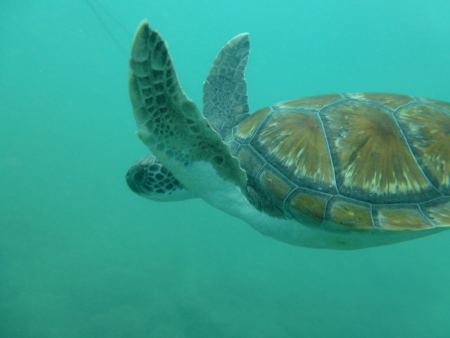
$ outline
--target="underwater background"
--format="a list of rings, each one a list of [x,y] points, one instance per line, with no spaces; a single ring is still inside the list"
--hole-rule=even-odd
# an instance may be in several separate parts
[[[123,177],[131,164],[148,151],[136,136],[127,87],[127,58],[112,38],[128,53],[134,32],[142,18],[148,18],[151,27],[158,30],[167,41],[181,83],[187,95],[201,106],[202,84],[219,49],[238,33],[250,32],[252,50],[246,74],[252,111],[277,102],[312,95],[340,92],[391,92],[450,101],[450,2],[446,0],[345,0],[175,1],[114,0],[66,1],[0,0],[0,338],[107,337],[446,337],[450,336],[450,232],[390,246],[347,252],[309,249],[291,246],[260,235],[243,222],[211,207],[199,199],[173,203],[157,203],[140,198],[129,190]]]

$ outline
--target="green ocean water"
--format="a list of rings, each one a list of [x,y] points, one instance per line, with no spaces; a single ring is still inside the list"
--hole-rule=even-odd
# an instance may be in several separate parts
[[[0,338],[145,337],[369,337],[450,337],[450,232],[392,246],[345,252],[294,247],[262,236],[240,220],[216,210],[199,199],[169,204],[147,201],[130,192],[123,177],[131,164],[148,151],[137,138],[127,91],[127,57],[123,55],[85,1],[0,0]],[[310,1],[237,1],[187,1],[99,0],[102,6],[132,34],[143,17],[167,39],[181,84],[189,97],[201,105],[202,85],[217,52],[230,39],[241,32],[250,32],[252,47],[247,74],[251,110],[303,96],[340,92],[393,92],[450,101],[450,2],[446,0]],[[94,0],[90,1],[121,46],[128,52],[132,39]]]

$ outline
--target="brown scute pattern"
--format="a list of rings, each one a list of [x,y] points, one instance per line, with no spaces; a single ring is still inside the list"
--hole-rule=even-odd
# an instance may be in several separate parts
[[[438,195],[418,164],[392,115],[376,107],[358,102],[349,102],[323,111],[321,115],[325,123],[334,160],[337,180],[339,190],[342,195],[370,203],[385,203],[422,202]]]
[[[323,95],[307,97],[302,98],[290,101],[287,101],[279,103],[274,106],[277,109],[293,109],[300,108],[308,110],[318,110],[322,108],[327,105],[331,104],[340,100],[342,100],[342,96],[339,94],[330,94],[326,95]]]
[[[305,112],[278,112],[267,119],[264,126],[255,138],[252,144],[260,153],[264,154],[265,158],[288,178],[297,184],[303,187],[315,189],[320,188],[323,192],[335,193],[337,192],[335,184],[333,164],[332,164],[326,139],[324,135],[322,125],[318,115]]]
[[[294,189],[294,185],[287,181],[280,175],[273,173],[273,168],[266,165],[266,161],[252,148],[248,145],[240,145],[240,147],[236,154],[241,166],[245,171],[247,176],[247,197],[251,204],[259,210],[264,212],[273,217],[280,218],[288,218],[286,214],[283,210],[283,201],[290,190]]]
[[[247,145],[242,145],[239,149],[236,155],[242,168],[247,172],[247,176],[256,177],[261,168],[265,165],[265,161],[254,149]]]
[[[377,223],[377,227],[385,230],[400,231],[422,230],[432,228],[434,227],[433,223],[421,212],[419,206],[415,205],[379,206],[375,205],[373,206]]]
[[[335,226],[335,230],[365,230],[372,229],[374,226],[372,217],[370,204],[366,203],[363,203],[340,196],[336,196],[330,200],[327,206],[326,220],[330,222]]]
[[[421,208],[427,217],[432,220],[433,223],[438,227],[446,227],[450,226],[450,197],[444,197],[439,199],[438,199],[422,205]]]
[[[412,147],[418,161],[434,185],[444,194],[450,195],[450,113],[422,104],[418,104],[411,107],[399,110],[396,115],[401,126],[404,131],[409,143]]]
[[[230,151],[233,156],[236,156],[236,153],[240,146],[236,141],[232,140],[227,144],[230,146]]]
[[[282,103],[260,110],[235,128],[236,135],[235,140],[240,146],[237,156],[249,175],[253,177],[263,168],[275,168],[284,175],[276,177],[276,188],[270,187],[274,180],[271,175],[265,173],[259,176],[260,181],[252,181],[253,190],[258,191],[258,206],[273,213],[274,201],[279,201],[291,187],[296,188],[289,193],[282,206],[285,214],[306,225],[332,231],[365,231],[374,229],[392,232],[450,226],[450,197],[439,197],[448,193],[450,154],[450,134],[448,120],[450,103],[402,95],[371,93],[351,93],[310,97]],[[334,166],[339,189],[327,194],[323,188],[326,182],[336,186],[335,178],[317,179],[314,173],[320,168],[323,172]],[[293,160],[305,155],[304,161],[295,166]],[[325,134],[320,127],[318,116],[325,127]],[[329,160],[330,166],[318,164]],[[314,177],[317,181],[308,186],[308,178],[312,183]],[[323,158],[318,158],[317,154],[322,154]],[[443,193],[437,191],[433,184]],[[270,196],[264,198],[268,191]]]
[[[323,221],[325,213],[327,202],[330,199],[331,195],[329,195],[301,188],[297,188],[289,197],[286,206],[288,213],[296,220],[306,225],[319,228]]]
[[[235,129],[234,135],[236,139],[244,143],[250,142],[254,134],[261,123],[267,115],[271,112],[271,108],[267,107],[259,110],[251,115],[245,120],[238,125]]]
[[[205,161],[210,163],[224,180],[233,182],[245,191],[246,179],[245,173],[239,166],[237,159],[231,156],[229,147],[225,145],[219,135],[211,129],[201,114],[194,102],[190,101],[183,92],[180,86],[165,43],[156,31],[152,31],[144,21],[138,29],[133,44],[130,63],[129,82],[129,93],[139,130],[138,134],[142,140],[158,158],[163,163],[177,163],[177,165],[186,166],[195,161]]]
[[[295,189],[295,185],[288,181],[281,175],[274,170],[271,166],[265,166],[259,175],[257,179],[259,183],[265,190],[270,197],[274,199],[274,201],[282,207],[285,200],[291,192]]]
[[[418,98],[419,101],[433,106],[439,109],[445,110],[447,113],[450,112],[450,103],[438,100],[422,98]]]
[[[371,103],[379,105],[387,109],[392,111],[397,109],[401,106],[406,104],[410,102],[414,102],[416,100],[410,96],[394,94],[378,93],[348,93],[344,95],[351,99],[358,100],[356,101]]]

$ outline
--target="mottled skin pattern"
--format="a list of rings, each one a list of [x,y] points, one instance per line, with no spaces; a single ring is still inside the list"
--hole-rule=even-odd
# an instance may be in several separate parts
[[[149,154],[140,158],[128,171],[126,175],[126,180],[129,187],[132,191],[143,197],[158,201],[176,201],[183,200],[195,197],[180,183],[170,171],[159,162],[157,158],[151,154]]]
[[[166,46],[160,35],[144,22],[138,29],[133,45],[130,63],[129,88],[139,136],[157,158],[146,158],[130,171],[132,190],[145,194],[150,188],[161,194],[189,191],[191,197],[199,197],[218,208],[244,220],[262,233],[285,242],[306,247],[341,249],[356,249],[393,243],[425,236],[447,229],[450,225],[450,103],[395,94],[361,93],[335,94],[310,97],[279,103],[248,115],[247,87],[244,77],[249,48],[247,35],[241,35],[232,40],[219,54],[204,85],[204,116],[182,91]],[[155,172],[164,173],[153,188],[144,173],[155,179]]]
[[[247,84],[244,77],[245,70],[248,60],[248,56],[250,48],[248,34],[242,34],[237,36],[224,46],[215,59],[207,78],[203,86],[203,112],[212,128],[217,131],[225,141],[231,134],[232,128],[249,116],[249,110],[247,92]]]
[[[340,230],[363,230],[375,228],[389,230],[415,230],[450,226],[450,105],[444,102],[392,94],[364,93],[350,93],[315,96],[277,104],[259,111],[243,122],[234,129],[234,150],[249,178],[261,193],[271,198],[274,210],[281,210],[273,216],[294,218],[320,227],[326,220]]]

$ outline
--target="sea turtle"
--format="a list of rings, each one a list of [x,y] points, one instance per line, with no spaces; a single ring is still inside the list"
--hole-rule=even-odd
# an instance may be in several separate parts
[[[157,200],[179,200],[198,196],[210,204],[245,221],[261,233],[287,243],[305,247],[335,249],[357,249],[395,243],[436,233],[450,228],[450,103],[396,94],[364,93],[333,94],[308,97],[276,104],[249,114],[246,82],[244,76],[249,50],[248,34],[238,35],[222,49],[215,60],[203,88],[204,116],[181,89],[165,41],[143,21],[138,29],[132,45],[129,76],[129,92],[140,138],[153,153],[140,159],[127,173],[127,181],[132,190],[145,197]]]

